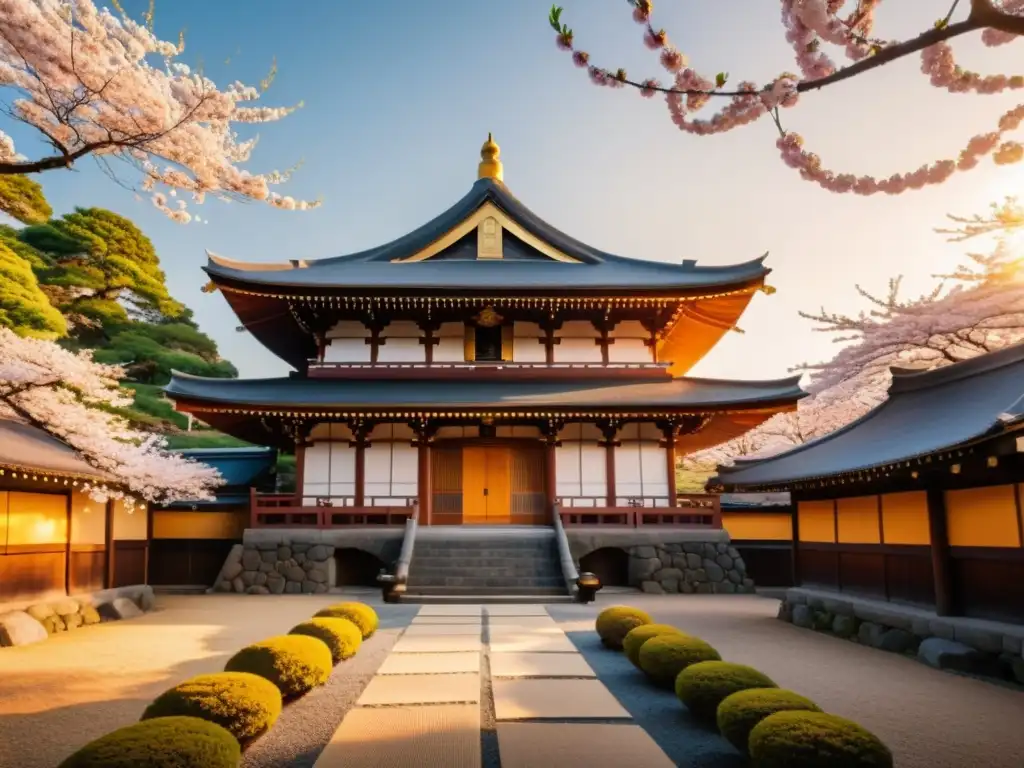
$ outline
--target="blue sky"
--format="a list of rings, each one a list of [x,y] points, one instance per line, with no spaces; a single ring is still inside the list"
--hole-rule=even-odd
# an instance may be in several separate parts
[[[176,225],[108,179],[88,160],[73,172],[53,171],[38,177],[57,213],[88,205],[106,207],[132,219],[154,240],[173,294],[193,308],[198,321],[245,376],[280,375],[287,368],[244,332],[220,295],[201,294],[206,248],[236,259],[258,261],[329,257],[389,241],[435,216],[464,194],[474,180],[479,147],[491,130],[502,149],[506,183],[521,200],[553,225],[601,249],[638,258],[723,264],[747,260],[768,251],[775,296],[758,295],[741,322],[746,334],[730,334],[693,372],[699,375],[755,379],[782,376],[795,363],[829,356],[834,348],[796,312],[820,307],[853,312],[864,306],[852,286],[883,290],[889,277],[904,273],[910,293],[930,287],[932,274],[953,267],[962,251],[932,232],[948,212],[971,214],[1021,187],[1024,168],[996,168],[990,161],[936,189],[868,199],[834,195],[802,181],[777,158],[775,128],[768,119],[720,137],[692,138],[673,127],[663,101],[595,87],[554,45],[546,1],[414,0],[272,2],[268,0],[165,0],[156,7],[156,31],[168,40],[186,27],[186,63],[201,63],[216,82],[259,82],[276,55],[280,74],[264,100],[273,105],[304,101],[306,107],[282,122],[260,126],[261,141],[248,167],[259,171],[305,164],[281,193],[325,201],[321,209],[303,213],[212,200],[196,210],[209,224]],[[1014,97],[953,95],[933,89],[919,71],[919,58],[913,57],[805,98],[782,117],[835,170],[889,174],[957,153],[973,134],[990,131]],[[656,23],[665,27],[701,72],[763,82],[795,66],[782,35],[778,4],[761,0],[661,1],[655,7]],[[633,77],[664,76],[654,55],[645,49],[624,0],[565,0],[565,17],[597,64],[626,67]],[[905,37],[945,14],[948,3],[921,0],[882,7],[877,32],[886,37]],[[1019,46],[985,50],[976,39],[956,43],[966,66],[983,71],[1021,72]],[[29,157],[36,151],[27,129],[4,125]],[[146,0],[122,0],[131,14],[144,11]]]

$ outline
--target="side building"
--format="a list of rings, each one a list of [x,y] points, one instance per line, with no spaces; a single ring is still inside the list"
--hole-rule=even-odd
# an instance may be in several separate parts
[[[789,491],[796,505],[791,521],[796,586],[789,598],[795,605],[806,601],[808,595],[832,595],[832,608],[865,600],[875,604],[875,616],[886,615],[911,627],[912,617],[966,617],[1024,624],[1024,457],[1024,345],[1017,346],[928,372],[894,370],[888,400],[857,421],[823,438],[763,460],[739,461],[732,467],[721,467],[709,488],[729,492]]]

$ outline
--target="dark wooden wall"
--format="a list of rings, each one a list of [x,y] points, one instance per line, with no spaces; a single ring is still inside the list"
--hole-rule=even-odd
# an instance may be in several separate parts
[[[193,586],[200,585],[212,587],[232,547],[241,541],[226,539],[153,539],[150,545],[148,583],[157,586]]]
[[[113,544],[114,558],[113,577],[111,587],[117,587],[128,586],[146,583],[146,566],[148,542],[144,540],[115,540]]]
[[[747,540],[732,540],[731,544],[738,550],[745,563],[748,577],[759,587],[789,587],[794,585],[793,576],[793,552],[792,543],[788,541],[767,540],[763,541]]]
[[[934,593],[930,549],[926,546],[910,546],[863,544],[835,544],[799,542],[797,564],[801,586],[830,589],[853,595],[921,606],[934,606]]]

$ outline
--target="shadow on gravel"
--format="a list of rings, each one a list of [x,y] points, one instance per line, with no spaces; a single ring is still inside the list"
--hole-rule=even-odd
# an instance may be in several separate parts
[[[632,665],[623,653],[609,650],[602,646],[595,632],[591,631],[566,632],[604,684],[633,717],[636,724],[642,727],[677,766],[684,768],[741,768],[749,763],[712,727],[695,721],[671,691],[659,689],[647,682],[642,673]]]

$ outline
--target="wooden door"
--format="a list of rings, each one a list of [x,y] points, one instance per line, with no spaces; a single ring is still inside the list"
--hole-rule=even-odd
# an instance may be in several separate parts
[[[467,524],[506,524],[510,522],[511,502],[511,464],[509,450],[503,447],[464,447],[462,454],[462,504],[463,522]]]
[[[511,451],[511,522],[524,525],[542,525],[548,523],[547,504],[547,496],[545,487],[546,459],[543,447],[539,446],[518,446]]]
[[[431,451],[431,486],[432,494],[431,525],[457,525],[462,523],[463,497],[463,487],[462,450],[457,447],[433,447]]]

